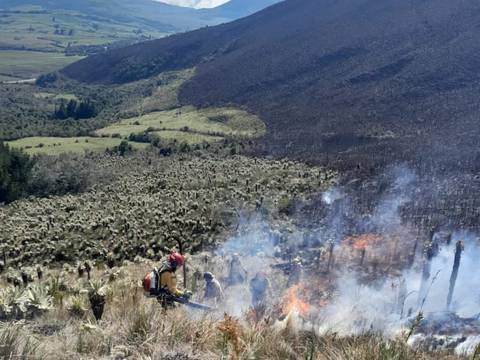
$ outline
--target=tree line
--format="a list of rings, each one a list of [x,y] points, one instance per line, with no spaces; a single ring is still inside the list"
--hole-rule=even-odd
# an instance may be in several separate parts
[[[59,107],[55,111],[55,118],[57,119],[64,120],[69,118],[78,119],[87,119],[95,117],[97,114],[94,104],[88,100],[78,102],[78,101],[73,99],[67,102],[62,101]]]

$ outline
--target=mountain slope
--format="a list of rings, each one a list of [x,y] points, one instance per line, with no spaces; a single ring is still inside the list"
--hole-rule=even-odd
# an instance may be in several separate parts
[[[287,0],[246,18],[234,22],[113,51],[86,59],[68,67],[63,72],[69,77],[86,82],[119,83],[147,77],[163,71],[197,66],[197,75],[181,89],[182,102],[201,106],[233,103],[247,107],[261,116],[269,125],[269,134],[265,140],[268,153],[317,159],[334,154],[349,167],[353,164],[376,164],[399,160],[417,159],[448,162],[449,166],[465,168],[476,166],[478,151],[471,148],[478,138],[477,116],[480,106],[475,94],[480,90],[480,45],[475,36],[480,20],[480,4],[472,0],[466,0],[459,4],[446,0],[427,0],[420,2],[369,0]]]

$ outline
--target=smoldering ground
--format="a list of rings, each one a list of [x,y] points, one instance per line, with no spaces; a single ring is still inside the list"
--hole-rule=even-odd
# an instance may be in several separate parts
[[[204,268],[216,273],[221,280],[226,280],[229,260],[237,253],[247,271],[247,281],[243,284],[225,289],[226,298],[220,309],[239,318],[252,308],[248,282],[257,272],[266,272],[272,284],[272,297],[268,303],[272,307],[290,300],[292,286],[300,285],[303,291],[293,294],[301,304],[308,304],[308,311],[300,315],[302,319],[296,325],[315,329],[319,333],[337,333],[340,337],[374,332],[388,337],[403,336],[412,329],[413,320],[421,313],[424,318],[422,325],[417,324],[411,343],[416,346],[425,344],[417,340],[437,336],[453,336],[461,340],[452,343],[440,342],[456,348],[458,352],[471,352],[479,342],[480,324],[477,320],[479,311],[480,295],[476,290],[480,284],[480,278],[475,276],[479,266],[480,248],[476,234],[460,229],[441,228],[433,229],[420,229],[402,217],[402,210],[421,195],[416,189],[417,176],[406,167],[399,166],[390,168],[384,176],[390,181],[370,213],[360,213],[346,191],[338,186],[320,195],[327,214],[304,227],[305,223],[293,221],[287,224],[258,215],[241,217],[235,234],[220,247],[212,258],[211,265]],[[289,266],[295,258],[301,261],[300,275],[294,284],[289,282]],[[456,247],[459,241],[463,242],[463,249],[452,289],[452,274],[454,267]],[[426,257],[427,248],[433,246],[434,250],[430,257]],[[299,312],[295,305],[287,310],[293,313]],[[447,307],[449,292],[451,297],[451,306]],[[457,322],[449,327],[453,317]],[[428,276],[424,273],[428,262]]]

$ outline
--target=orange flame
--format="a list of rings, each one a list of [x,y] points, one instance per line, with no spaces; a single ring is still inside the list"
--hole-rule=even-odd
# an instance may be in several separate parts
[[[288,314],[291,312],[298,312],[302,316],[307,315],[310,309],[310,305],[301,299],[302,295],[304,295],[305,289],[304,285],[300,284],[299,285],[295,285],[289,288],[286,295],[284,300],[283,311],[284,314]]]
[[[344,240],[344,244],[352,246],[355,249],[360,250],[364,250],[368,247],[373,246],[383,241],[384,239],[382,235],[376,234],[361,234],[363,235],[356,236],[352,236],[348,237]]]

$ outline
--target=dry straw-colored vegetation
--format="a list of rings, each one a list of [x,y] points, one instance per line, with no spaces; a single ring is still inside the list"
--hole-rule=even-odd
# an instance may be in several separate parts
[[[144,297],[138,280],[152,264],[148,262],[126,263],[120,268],[106,269],[101,266],[93,270],[91,275],[102,287],[106,302],[104,315],[100,321],[95,321],[88,298],[92,287],[84,273],[80,278],[76,268],[70,267],[48,272],[45,279],[36,281],[30,288],[43,288],[41,301],[51,303],[49,311],[39,313],[33,318],[16,322],[3,323],[0,330],[0,358],[49,359],[161,359],[165,360],[254,359],[306,359],[310,360],[343,359],[367,360],[376,359],[458,359],[458,357],[437,353],[431,355],[409,348],[404,338],[387,340],[373,334],[340,338],[334,334],[318,335],[311,331],[298,329],[293,321],[280,322],[270,315],[260,319],[250,316],[236,318],[220,313],[195,313],[183,308],[164,311],[156,301]]]

